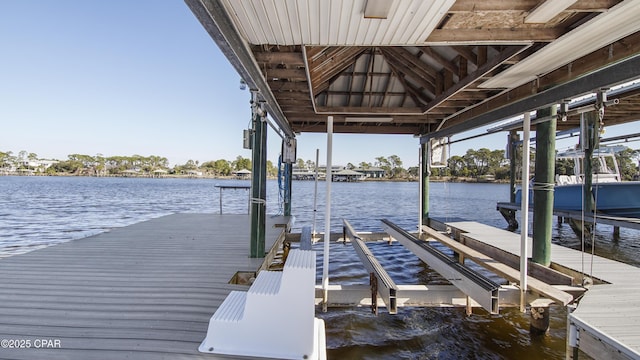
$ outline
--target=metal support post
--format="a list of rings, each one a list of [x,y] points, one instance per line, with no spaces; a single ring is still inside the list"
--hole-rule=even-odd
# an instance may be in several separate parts
[[[290,163],[285,163],[284,166],[284,216],[291,216],[291,211],[292,203],[291,205],[292,193],[292,173],[293,165]]]
[[[429,225],[429,182],[430,170],[429,166],[430,160],[430,154],[429,143],[421,144],[422,157],[420,173],[422,186],[421,189],[421,208],[422,224]]]
[[[325,225],[324,242],[322,287],[323,291],[323,311],[327,312],[328,298],[329,276],[329,259],[331,231],[331,203],[332,165],[332,148],[333,126],[333,116],[327,116],[327,153],[326,170],[325,219]]]
[[[529,159],[530,151],[530,112],[524,113],[523,128],[522,175],[522,188],[521,211],[522,218],[521,221],[521,242],[520,265],[520,308],[521,312],[526,312],[527,285],[528,265],[527,245],[528,235],[528,223],[529,211],[528,207],[529,199],[529,169],[530,163]]]
[[[263,118],[267,116],[256,101],[256,95],[254,91],[252,94],[252,124],[253,128],[252,167],[251,198],[251,208],[250,215],[251,221],[250,258],[260,258],[265,256],[265,239],[266,197],[266,139],[267,135],[266,122]]]
[[[551,120],[536,125],[536,149],[535,172],[535,180],[533,184],[534,210],[533,239],[532,258],[533,262],[546,266],[550,266],[550,258],[553,216],[554,193],[553,192],[555,184],[554,176],[555,174],[555,145],[556,119],[557,109],[555,105],[549,108],[537,110],[537,118],[551,116]]]

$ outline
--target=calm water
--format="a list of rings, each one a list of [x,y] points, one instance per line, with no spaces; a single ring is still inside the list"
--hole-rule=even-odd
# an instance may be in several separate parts
[[[155,179],[55,177],[0,177],[0,257],[13,255],[54,244],[88,236],[171,213],[219,213],[219,192],[214,185],[238,183],[228,180],[194,179]],[[396,315],[381,314],[375,318],[367,309],[336,309],[320,315],[325,319],[327,326],[329,357],[335,359],[564,359],[566,313],[560,308],[553,308],[550,335],[540,338],[531,338],[528,331],[529,321],[527,316],[509,308],[496,317],[477,309],[472,317],[467,317],[462,309],[414,309],[404,308]],[[357,231],[382,231],[378,218],[387,218],[410,230],[416,229],[418,208],[418,183],[369,182],[365,183],[334,183],[332,190],[332,231],[341,231],[341,218],[348,218]],[[461,219],[472,220],[503,228],[507,225],[495,208],[495,203],[508,198],[508,186],[495,184],[461,184],[431,183],[431,216],[450,220]],[[436,283],[441,280],[412,254],[396,244],[373,243],[369,246],[399,284]],[[595,253],[640,266],[640,232],[622,229],[620,238],[613,240],[611,227],[599,225],[595,239]],[[331,283],[367,283],[367,275],[348,245],[332,244]],[[293,183],[293,212],[297,219],[294,231],[311,223],[313,212],[313,182],[298,181]],[[247,213],[247,190],[225,190],[223,213]],[[567,225],[555,225],[553,242],[577,248],[581,245]],[[271,180],[268,184],[268,213],[275,214],[280,210],[277,182]],[[323,231],[324,196],[325,182],[319,184],[317,229]]]

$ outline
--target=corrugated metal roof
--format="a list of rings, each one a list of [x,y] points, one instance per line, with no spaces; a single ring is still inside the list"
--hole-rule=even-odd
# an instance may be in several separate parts
[[[423,44],[456,0],[436,0],[432,1],[414,0],[393,1],[387,20],[364,18],[365,0],[222,0],[225,6],[239,30],[250,44],[300,45],[357,46],[382,45],[406,45]]]

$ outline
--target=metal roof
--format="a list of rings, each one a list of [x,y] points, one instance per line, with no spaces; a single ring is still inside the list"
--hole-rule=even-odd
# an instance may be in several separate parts
[[[564,2],[563,7],[553,0],[432,0],[185,0],[194,13],[246,82],[260,93],[276,123],[290,137],[295,132],[325,132],[327,116],[334,115],[334,131],[346,133],[387,133],[429,136],[450,134],[489,124],[528,110],[534,110],[576,96],[640,77],[640,0],[581,0]],[[620,104],[609,108],[604,122],[608,125],[636,120],[640,97],[636,91],[619,95]],[[386,19],[366,17],[367,8],[377,3],[387,5]],[[577,126],[578,120],[575,115],[557,126],[561,129]]]

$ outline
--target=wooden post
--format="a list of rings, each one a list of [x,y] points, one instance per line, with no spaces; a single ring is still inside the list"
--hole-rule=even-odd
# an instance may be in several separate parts
[[[265,239],[266,193],[266,138],[267,134],[266,121],[263,121],[263,114],[257,101],[255,93],[252,94],[252,124],[253,128],[252,165],[251,202],[250,219],[251,217],[250,258],[260,258],[265,256]]]
[[[536,148],[535,171],[535,180],[533,185],[534,209],[532,260],[536,263],[546,266],[550,266],[552,228],[554,196],[553,192],[555,181],[554,177],[555,169],[555,143],[556,121],[555,116],[557,112],[555,105],[550,108],[537,111],[537,118],[541,118],[551,116],[551,120],[538,124],[536,128]]]
[[[549,328],[550,322],[550,317],[549,306],[534,306],[533,303],[531,307],[530,332],[533,335],[542,335],[546,334]]]

